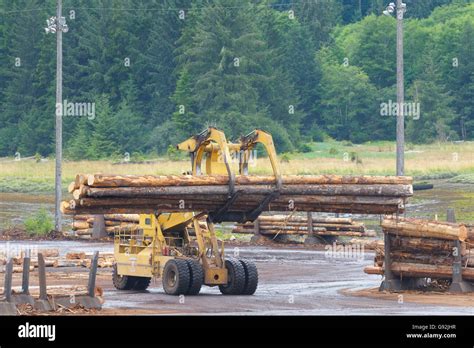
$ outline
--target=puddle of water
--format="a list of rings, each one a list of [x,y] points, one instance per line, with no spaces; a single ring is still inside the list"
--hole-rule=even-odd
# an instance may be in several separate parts
[[[54,212],[54,196],[46,195],[37,195],[17,193],[0,193],[0,227],[6,227],[23,223],[25,219],[32,215],[42,208],[46,209],[52,213]],[[70,223],[70,219],[65,216],[65,223]]]

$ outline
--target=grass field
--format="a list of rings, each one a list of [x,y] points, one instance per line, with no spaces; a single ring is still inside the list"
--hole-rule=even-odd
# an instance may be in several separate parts
[[[395,171],[395,144],[390,142],[375,142],[358,145],[354,145],[342,142],[310,143],[311,151],[304,153],[295,153],[279,154],[283,174],[318,174],[371,175],[393,175]],[[453,182],[470,183],[474,184],[474,142],[444,143],[426,145],[407,145],[406,150],[405,174],[413,176],[418,180],[442,178],[449,178]],[[11,158],[2,158],[0,162],[0,192],[14,192],[47,193],[54,191],[54,158],[37,162],[33,160],[15,161]],[[149,174],[154,175],[180,174],[191,169],[189,160],[172,161],[165,158],[161,158],[142,163],[114,163],[110,161],[92,161],[64,162],[62,179],[64,189],[72,181],[77,173]],[[271,174],[271,168],[268,158],[257,156],[255,163],[250,166],[250,172],[256,174]]]

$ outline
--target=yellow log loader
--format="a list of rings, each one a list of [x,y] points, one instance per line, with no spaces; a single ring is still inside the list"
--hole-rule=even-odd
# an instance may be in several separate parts
[[[161,277],[164,290],[168,295],[197,295],[203,284],[209,286],[218,286],[223,295],[252,295],[256,291],[258,283],[258,273],[255,264],[248,260],[225,257],[223,242],[217,239],[213,224],[225,221],[245,222],[255,220],[271,199],[265,200],[257,207],[250,207],[246,214],[238,215],[228,213],[227,210],[239,195],[234,190],[235,175],[232,162],[237,159],[238,175],[248,175],[250,160],[257,144],[263,145],[270,160],[275,177],[275,193],[281,185],[281,175],[274,145],[271,135],[261,130],[256,130],[243,137],[236,143],[227,142],[225,135],[222,131],[211,127],[179,144],[177,148],[190,154],[192,166],[191,175],[227,175],[229,179],[229,194],[227,203],[217,211],[210,212],[142,214],[137,228],[126,232],[117,232],[114,237],[114,252],[116,261],[113,271],[113,283],[118,290],[144,290],[149,286],[151,279]]]

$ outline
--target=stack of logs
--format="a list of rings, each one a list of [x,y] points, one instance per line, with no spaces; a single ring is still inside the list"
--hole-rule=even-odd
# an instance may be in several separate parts
[[[103,214],[175,212],[197,211],[202,212],[218,212],[229,200],[229,194],[233,192],[238,194],[227,208],[228,213],[243,213],[251,211],[260,206],[265,199],[272,198],[262,209],[266,211],[290,211],[289,202],[297,211],[374,214],[403,212],[406,199],[413,195],[412,178],[408,177],[378,176],[348,176],[326,175],[302,176],[282,176],[282,186],[275,196],[276,184],[274,176],[251,176],[237,175],[233,186],[229,181],[229,176],[194,176],[190,175],[174,176],[125,176],[96,174],[92,175],[79,174],[68,188],[74,199],[62,203],[61,209],[64,214]]]
[[[261,215],[254,223],[237,224],[232,231],[234,233],[253,233],[272,236],[277,235],[306,235],[329,236],[367,237],[376,235],[375,231],[366,230],[363,223],[353,221],[352,218],[321,217],[307,216],[277,215],[265,216]]]
[[[461,247],[462,265],[462,275],[464,279],[474,281],[474,231],[461,224],[413,219],[390,217],[385,217],[382,223],[382,227],[385,234],[385,238],[389,238],[390,247],[391,267],[392,273],[397,276],[406,277],[440,279],[451,279],[453,274],[453,265],[455,258],[456,244],[459,240]],[[375,264],[364,269],[365,273],[383,275],[385,266],[384,262],[385,250],[380,244],[376,249]]]
[[[90,268],[92,261],[93,253],[77,252],[69,252],[64,256],[60,256],[58,249],[44,249],[37,252],[42,254],[44,258],[46,267],[85,267]],[[114,257],[113,253],[99,253],[98,267],[103,268],[113,267]],[[23,254],[12,257],[13,263],[13,273],[21,273],[23,270],[23,261],[25,256],[24,252]],[[37,255],[32,255],[30,262],[30,271],[32,271],[38,267],[38,260]],[[0,265],[5,265],[8,259],[4,256],[0,258]],[[3,266],[1,271],[4,272]]]
[[[105,229],[108,234],[113,234],[117,232],[128,232],[134,229],[138,226],[139,220],[139,214],[105,214],[104,217]],[[76,237],[83,239],[90,239],[93,233],[93,227],[95,216],[93,215],[75,215],[72,224],[72,229]]]

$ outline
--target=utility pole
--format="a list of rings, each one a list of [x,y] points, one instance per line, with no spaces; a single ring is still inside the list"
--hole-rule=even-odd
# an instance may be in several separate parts
[[[404,67],[403,22],[404,13],[406,9],[402,4],[402,0],[397,0],[397,66],[397,100],[398,108],[396,132],[397,144],[397,153],[396,174],[399,176],[404,176],[404,107],[403,109],[404,101]]]
[[[56,152],[55,167],[55,231],[62,231],[62,219],[60,207],[62,196],[62,187],[61,183],[62,173],[62,115],[63,111],[62,90],[62,62],[63,58],[62,51],[62,33],[68,31],[65,19],[62,15],[62,0],[57,0],[56,17],[52,17],[47,21],[48,27],[45,29],[46,33],[56,33],[57,50],[56,55],[57,62],[56,67],[56,90],[55,135],[55,148]]]
[[[396,127],[396,175],[400,176],[404,176],[404,145],[405,141],[404,130],[404,73],[404,69],[403,22],[404,14],[406,11],[406,4],[401,1],[403,0],[397,0],[397,4],[390,3],[387,8],[383,13],[386,15],[391,15],[396,9],[397,31],[396,57],[397,59],[397,103],[398,109]]]

